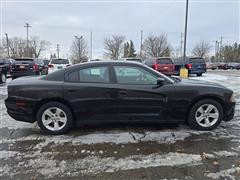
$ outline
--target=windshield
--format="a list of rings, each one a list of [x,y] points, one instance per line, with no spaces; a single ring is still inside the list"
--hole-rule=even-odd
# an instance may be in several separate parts
[[[65,59],[53,59],[51,62],[51,64],[69,64],[69,60]]]
[[[152,71],[155,71],[157,73],[163,78],[172,83],[176,82],[171,78],[155,70],[154,70],[148,66],[147,65],[143,65]]]
[[[157,59],[157,64],[173,64],[172,60],[168,58],[164,59]]]

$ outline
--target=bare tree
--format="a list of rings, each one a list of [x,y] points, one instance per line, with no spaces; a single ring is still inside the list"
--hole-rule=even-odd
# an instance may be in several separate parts
[[[14,37],[10,39],[9,40],[10,56],[13,57],[23,57],[27,56],[27,48],[26,50],[27,43],[25,39],[16,37]]]
[[[31,36],[30,43],[30,55],[38,58],[42,52],[47,50],[49,48],[50,44],[51,43],[45,40],[40,40],[39,37],[35,36],[33,36],[32,38]]]
[[[88,53],[87,49],[88,47],[87,42],[83,36],[81,39],[74,39],[74,40],[71,46],[71,58],[75,64],[78,63],[82,62],[83,61],[88,59],[87,54]]]
[[[208,56],[209,53],[211,49],[211,45],[209,44],[210,43],[202,40],[201,42],[196,45],[193,49],[192,54],[195,56],[201,57],[205,57]]]
[[[105,51],[104,55],[109,58],[112,59],[118,59],[122,53],[123,49],[123,44],[125,37],[120,35],[112,35],[112,37],[110,38],[105,38],[104,43],[104,47]]]
[[[157,36],[153,35],[149,35],[144,41],[143,46],[143,52],[146,57],[155,57],[170,56],[171,51],[171,47],[167,39],[167,36],[165,34],[161,34]]]

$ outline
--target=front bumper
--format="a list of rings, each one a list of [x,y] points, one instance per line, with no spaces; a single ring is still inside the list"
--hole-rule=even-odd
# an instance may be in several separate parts
[[[229,121],[233,119],[235,112],[235,107],[236,103],[234,102],[230,103],[229,103],[225,109],[225,116],[224,121]]]

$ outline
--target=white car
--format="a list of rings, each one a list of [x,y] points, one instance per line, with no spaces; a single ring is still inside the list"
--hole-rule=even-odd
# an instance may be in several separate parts
[[[55,59],[51,59],[48,65],[48,73],[51,73],[58,70],[63,69],[67,67],[72,65],[71,61],[67,59],[57,59],[53,58]]]

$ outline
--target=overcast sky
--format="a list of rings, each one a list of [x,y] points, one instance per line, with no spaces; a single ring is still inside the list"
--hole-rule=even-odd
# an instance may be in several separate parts
[[[180,36],[184,29],[185,7],[185,1],[160,1],[142,2],[110,1],[112,2],[102,1],[80,2],[74,1],[68,2],[40,1],[42,0],[26,2],[3,0],[1,3],[2,20],[1,25],[1,34],[3,38],[5,31],[12,37],[16,36],[26,38],[26,30],[23,26],[27,22],[32,26],[30,29],[30,35],[40,36],[40,38],[52,42],[51,51],[53,54],[56,50],[56,44],[60,44],[60,54],[65,57],[69,52],[70,47],[75,35],[84,36],[88,42],[90,35],[90,29],[93,33],[93,56],[98,57],[102,55],[104,50],[103,45],[104,38],[114,34],[118,34],[125,35],[126,40],[132,39],[135,44],[137,51],[139,51],[140,43],[140,33],[142,29],[145,37],[151,34],[155,34],[166,33],[170,42],[172,47],[176,49],[180,47]],[[223,37],[223,44],[231,44],[235,42],[239,42],[239,29],[240,23],[239,0],[211,1],[189,0],[189,19],[188,28],[187,49],[189,54],[192,50],[193,46],[201,40],[206,40],[210,42],[213,47],[213,53],[215,41]]]

